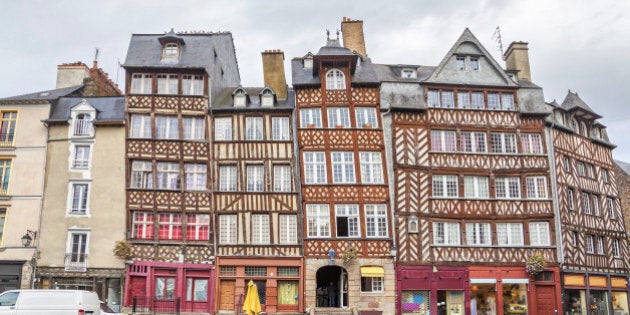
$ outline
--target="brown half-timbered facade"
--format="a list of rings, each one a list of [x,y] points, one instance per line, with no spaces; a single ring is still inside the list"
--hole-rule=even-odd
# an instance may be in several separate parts
[[[240,312],[250,281],[256,283],[262,310],[269,313],[294,313],[303,310],[303,270],[299,205],[299,183],[296,176],[294,113],[294,93],[288,90],[284,78],[284,54],[278,50],[262,52],[266,87],[262,88],[233,87],[226,89],[211,108],[213,145],[212,156],[214,201],[216,218],[218,280],[216,309],[221,312],[228,311]],[[269,70],[282,77],[278,84],[269,79]]]
[[[176,33],[172,31],[163,35],[136,34],[132,36],[125,65],[127,93],[125,106],[127,127],[126,156],[127,218],[127,240],[132,246],[131,262],[127,265],[125,306],[135,304],[150,308],[152,301],[161,299],[162,311],[177,307],[186,312],[212,312],[214,299],[214,233],[211,185],[212,181],[208,110],[210,103],[223,88],[236,85],[240,82],[231,33]]]
[[[379,108],[379,85],[374,67],[368,58],[339,45],[339,37],[332,39],[314,55],[309,52],[305,57],[292,59],[293,83],[296,95],[297,119],[297,138],[299,153],[303,217],[305,269],[305,301],[309,308],[348,307],[360,310],[377,310],[387,314],[394,314],[394,272],[392,256],[391,221],[385,146]],[[361,22],[343,19],[344,39],[359,30],[362,34]],[[349,22],[354,28],[347,28]]]
[[[561,238],[563,245],[562,257],[563,261],[564,311],[573,314],[606,314],[622,312],[628,312],[628,301],[627,278],[629,253],[623,214],[617,188],[615,165],[612,156],[612,150],[615,146],[608,139],[605,126],[596,121],[602,117],[591,109],[576,93],[569,91],[562,104],[548,103],[553,112],[548,119],[548,127],[554,151],[552,155],[555,172],[560,221],[562,228]]]
[[[555,236],[556,230],[544,119],[548,112],[543,101],[541,89],[531,83],[529,77],[517,77],[515,69],[510,67],[510,50],[507,56],[509,70],[503,70],[467,28],[437,67],[403,65],[381,66],[381,106],[388,110],[384,116],[391,141],[391,178],[398,252],[397,279],[400,301],[397,307],[404,313],[438,313],[445,309],[452,315],[472,312],[488,314],[543,313],[545,308],[558,309],[561,301]],[[539,277],[533,278],[526,271],[526,263],[534,254],[543,257],[547,266]],[[539,295],[549,297],[542,301],[538,300]]]

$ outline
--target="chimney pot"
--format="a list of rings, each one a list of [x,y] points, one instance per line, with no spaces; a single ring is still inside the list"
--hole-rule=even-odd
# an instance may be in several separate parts
[[[362,56],[367,56],[363,28],[363,20],[353,20],[349,18],[344,17],[341,24],[341,28],[343,39],[343,45],[344,47],[357,52]]]
[[[286,99],[288,95],[284,66],[284,54],[282,50],[278,49],[272,49],[270,50],[266,50],[262,53],[264,84],[272,89],[276,95],[277,99]]]
[[[531,75],[529,59],[528,50],[528,43],[520,41],[518,42],[512,42],[508,47],[504,55],[504,57],[506,64],[506,69],[509,71],[516,71],[518,80],[524,80],[531,81]]]

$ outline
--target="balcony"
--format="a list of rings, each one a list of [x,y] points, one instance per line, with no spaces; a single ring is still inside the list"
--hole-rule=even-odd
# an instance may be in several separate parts
[[[65,256],[65,271],[72,272],[85,272],[87,269],[87,264],[88,254],[68,253]]]
[[[92,120],[82,119],[76,119],[75,121],[74,119],[72,134],[74,136],[81,137],[85,137],[92,136],[93,134],[93,124]]]

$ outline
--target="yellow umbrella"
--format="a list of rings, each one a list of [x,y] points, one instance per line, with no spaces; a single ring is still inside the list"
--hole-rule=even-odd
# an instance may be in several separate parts
[[[243,310],[247,312],[248,315],[255,315],[261,313],[261,307],[257,288],[255,284],[251,280],[248,284],[248,289],[246,297],[243,306]]]

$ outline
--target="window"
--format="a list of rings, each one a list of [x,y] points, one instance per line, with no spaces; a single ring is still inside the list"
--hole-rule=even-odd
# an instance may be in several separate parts
[[[184,166],[185,170],[186,190],[191,190],[195,191],[206,190],[207,168],[206,164],[198,164],[186,163]]]
[[[91,146],[89,145],[74,145],[74,152],[72,164],[72,168],[77,169],[89,169]]]
[[[487,95],[487,105],[488,109],[495,110],[501,109],[500,108],[500,100],[499,93],[492,92],[488,92]]]
[[[155,297],[158,299],[170,299],[174,298],[175,292],[175,278],[171,277],[155,277]]]
[[[330,237],[330,218],[329,205],[323,204],[306,204],[307,224],[307,233],[308,237]]]
[[[572,210],[575,209],[575,194],[574,189],[570,188],[568,188],[567,191],[567,195],[568,209]]]
[[[547,198],[547,194],[546,179],[544,176],[537,176],[533,177],[526,177],[527,193],[527,199],[543,199]]]
[[[492,152],[494,153],[513,154],[517,153],[516,146],[516,135],[512,133],[491,133]]]
[[[221,117],[219,118],[215,118],[215,130],[214,139],[217,141],[227,141],[232,140],[232,117]]]
[[[173,190],[180,189],[180,181],[179,164],[177,163],[159,162],[161,163],[157,163],[157,189],[169,189]]]
[[[199,75],[182,75],[182,95],[203,95],[204,91],[204,87],[203,82],[204,81],[203,76]]]
[[[585,192],[582,192],[581,195],[581,200],[584,214],[591,214],[590,199],[589,194]]]
[[[330,69],[326,74],[326,89],[329,90],[341,90],[346,88],[346,86],[345,77],[343,72],[337,69]]]
[[[550,242],[549,223],[547,222],[529,222],[530,246],[549,246]]]
[[[159,219],[158,238],[168,240],[181,240],[183,236],[182,231],[182,219],[181,214],[165,213],[159,213]]]
[[[88,246],[88,231],[72,231],[72,230],[68,232],[69,240],[66,257],[65,266],[65,271],[85,271],[87,266]]]
[[[442,108],[453,108],[455,107],[454,102],[454,92],[452,91],[444,91],[444,89],[441,93],[441,104]]]
[[[520,179],[517,177],[496,177],[495,182],[496,198],[501,199],[516,199],[520,198]]]
[[[135,114],[131,115],[130,138],[151,138],[151,119],[150,115],[142,115]]]
[[[440,103],[439,90],[428,90],[427,93],[427,106],[430,107],[434,107],[438,108],[440,107]]]
[[[6,219],[7,209],[5,208],[0,208],[0,244],[2,243],[4,232],[4,228]]]
[[[458,198],[458,180],[456,175],[433,175],[432,179],[433,191],[433,197],[452,198]]]
[[[607,198],[606,199],[606,206],[608,210],[611,221],[612,220],[616,219],[616,213],[614,203],[614,199],[609,197]]]
[[[466,70],[465,61],[465,57],[461,56],[457,56],[459,57],[456,57],[456,61],[457,69],[462,70]]]
[[[262,117],[246,117],[246,140],[263,140],[263,121]]]
[[[466,240],[468,245],[473,246],[487,246],[491,245],[491,240],[490,223],[466,223]]]
[[[152,163],[147,161],[132,161],[131,180],[131,188],[146,188],[150,189],[153,188],[153,180]]]
[[[370,293],[368,292],[375,293],[379,293],[383,292],[383,277],[363,277],[362,275],[361,280],[361,292]]]
[[[219,166],[219,181],[220,179],[219,188],[220,191],[237,191],[237,170],[236,166],[228,165],[230,166]]]
[[[14,139],[16,123],[17,116],[17,112],[13,111],[9,111],[5,112],[2,112],[2,115],[0,123],[0,146],[8,146],[12,145]]]
[[[584,162],[580,161],[578,161],[576,162],[577,168],[577,172],[579,176],[585,176],[585,166]]]
[[[254,192],[260,192],[264,190],[264,169],[263,165],[249,165],[246,167],[247,173],[247,191]]]
[[[173,95],[178,94],[178,76],[174,74],[157,74],[157,94]]]
[[[315,128],[322,128],[321,112],[319,108],[308,108],[306,109],[300,109],[300,128],[306,128],[312,126]]]
[[[356,123],[356,128],[361,128],[369,126],[373,128],[378,128],[378,123],[377,116],[375,108],[361,107],[355,107]]]
[[[205,119],[202,117],[183,117],[183,127],[184,139],[189,140],[205,140]]]
[[[256,215],[252,215],[252,244],[269,244],[270,242],[269,215],[264,215],[258,214]]]
[[[471,101],[472,109],[483,109],[485,108],[484,99],[484,93],[482,92],[472,92],[471,95]]]
[[[324,152],[304,152],[304,162],[305,184],[324,184],[327,182],[326,169],[326,163],[325,156]]]
[[[586,163],[586,165],[587,177],[590,178],[594,179],[595,177],[594,165],[589,163]]]
[[[205,302],[208,300],[208,279],[202,279],[187,277],[186,279],[187,283],[186,296],[186,301]]]
[[[352,183],[356,182],[355,178],[354,163],[354,156],[353,152],[331,152],[332,157],[333,179],[333,183],[339,184]]]
[[[593,207],[593,211],[595,216],[599,216],[601,215],[600,210],[599,199],[597,195],[593,195],[592,198]]]
[[[460,227],[459,223],[451,222],[433,222],[433,235],[434,239],[433,243],[437,245],[460,245]]]
[[[288,117],[272,117],[272,140],[279,141],[285,141],[290,140],[290,136],[289,132],[290,128],[289,119]]]
[[[583,121],[581,121],[580,123],[581,129],[580,127],[581,131],[580,129],[582,135],[586,137],[588,137],[588,129],[586,123]]]
[[[463,91],[459,91],[457,94],[458,102],[458,108],[464,109],[468,109],[472,107],[471,106],[470,93],[467,91],[461,92]]]
[[[304,59],[303,60],[304,64],[304,68],[311,69],[312,69],[313,65],[313,59],[311,58],[306,58]]]
[[[369,237],[388,237],[387,228],[387,216],[386,205],[382,204],[364,204],[365,217],[366,235],[369,239]]]
[[[475,57],[470,57],[470,69],[473,70],[478,70],[480,69],[479,58]]]
[[[604,238],[600,236],[598,236],[597,239],[597,243],[596,248],[598,256],[599,255],[604,255]]]
[[[297,233],[297,217],[294,215],[279,215],[279,233],[280,237],[279,238],[280,244],[298,244]]]
[[[272,107],[274,103],[274,97],[272,93],[267,91],[262,95],[260,96],[261,102],[261,106],[264,107]]]
[[[577,231],[573,231],[571,232],[572,236],[572,244],[574,247],[574,248],[578,246],[578,233]]]
[[[439,152],[456,152],[456,132],[451,130],[431,130],[431,150]]]
[[[328,128],[334,128],[340,126],[344,128],[350,128],[350,123],[349,108],[345,107],[331,107],[327,109],[328,117]]]
[[[464,176],[464,193],[466,198],[489,198],[488,177],[478,176]]]
[[[621,253],[620,240],[618,239],[613,239],[612,242],[613,256],[616,258],[621,258]]]
[[[514,100],[514,95],[510,93],[502,93],[501,97],[502,105],[502,109],[507,110],[513,110],[515,109]]]
[[[0,195],[7,195],[8,193],[8,189],[11,170],[12,164],[12,160],[0,160]]]
[[[412,69],[402,69],[401,72],[401,77],[404,78],[416,78],[416,71]]]
[[[367,184],[382,184],[383,180],[381,154],[380,152],[359,152],[360,159],[361,175],[361,179],[362,183]]]
[[[594,235],[588,234],[587,233],[585,240],[586,238],[586,252],[592,254],[594,253]]]
[[[273,165],[274,177],[274,192],[292,192],[292,180],[291,165]]]
[[[498,245],[505,246],[519,246],[523,245],[523,238],[522,223],[496,223],[497,231],[497,235]]]
[[[570,173],[571,171],[571,162],[569,157],[568,156],[564,156],[563,159],[564,165],[563,163],[563,168],[565,172]]]
[[[163,55],[163,59],[177,59],[178,57],[178,45],[174,43],[169,43],[165,45]]]
[[[246,106],[247,100],[247,95],[242,91],[240,91],[233,95],[234,106],[237,107],[242,107]]]
[[[487,145],[486,134],[483,132],[461,132],[461,151],[466,152],[483,153],[487,152],[487,148],[486,143]]]
[[[93,127],[92,118],[90,114],[84,113],[79,113],[73,118],[72,125],[73,125],[72,130],[72,136],[89,136],[93,135]]]
[[[186,222],[186,236],[187,240],[209,240],[209,236],[210,216],[206,214],[188,214]]]
[[[70,205],[68,213],[74,215],[84,215],[88,212],[89,184],[85,182],[80,183],[72,182],[70,184]]]
[[[607,169],[603,168],[601,168],[601,173],[602,181],[605,183],[609,183],[609,174]]]
[[[220,229],[219,234],[219,244],[237,244],[237,215],[219,215],[219,225]]]
[[[543,154],[542,148],[541,135],[533,133],[522,133],[521,136],[522,153],[529,154]]]
[[[335,205],[336,219],[336,229],[337,227],[336,236],[339,237],[360,237],[359,222],[359,216],[358,205],[352,205]]]
[[[133,74],[131,84],[131,94],[152,94],[152,74]]]
[[[178,118],[175,116],[156,116],[156,135],[157,139],[179,139],[178,132]]]
[[[140,239],[153,239],[154,235],[154,217],[152,213],[142,212],[134,212],[133,215],[132,230],[133,238]]]

